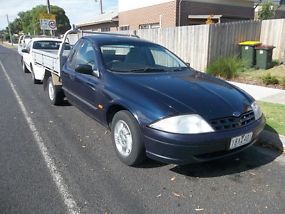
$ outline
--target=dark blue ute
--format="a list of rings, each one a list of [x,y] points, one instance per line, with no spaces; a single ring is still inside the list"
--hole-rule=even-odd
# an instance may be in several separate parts
[[[69,101],[102,124],[111,129],[112,139],[117,156],[124,163],[131,166],[141,164],[147,157],[168,163],[185,164],[200,161],[208,161],[234,154],[247,148],[255,142],[264,127],[265,120],[260,108],[252,97],[240,89],[224,81],[191,68],[172,52],[161,46],[141,39],[118,35],[119,36],[98,34],[81,38],[72,49],[62,72],[62,88]]]

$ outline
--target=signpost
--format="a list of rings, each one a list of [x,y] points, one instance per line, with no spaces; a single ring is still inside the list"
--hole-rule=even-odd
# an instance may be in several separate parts
[[[56,20],[56,16],[52,14],[40,14],[40,26],[41,30],[57,30]]]

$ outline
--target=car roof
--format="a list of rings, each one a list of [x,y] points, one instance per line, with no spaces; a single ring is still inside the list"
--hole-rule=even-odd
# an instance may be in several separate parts
[[[62,40],[61,39],[53,38],[32,38],[32,41],[54,41],[61,42]]]
[[[118,44],[124,44],[122,43],[129,44],[142,44],[140,45],[148,44],[159,45],[149,41],[138,38],[140,37],[130,36],[126,35],[126,36],[110,34],[111,35],[105,34],[96,34],[94,35],[90,35],[82,37],[92,41],[93,42],[99,45],[105,45],[117,43]]]

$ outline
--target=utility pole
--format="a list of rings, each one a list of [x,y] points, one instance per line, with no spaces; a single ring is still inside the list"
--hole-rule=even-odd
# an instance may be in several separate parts
[[[7,15],[7,19],[8,27],[9,31],[10,41],[13,47],[13,41],[11,31],[9,19],[8,14]]]
[[[50,5],[50,1],[48,0],[47,0],[47,11],[49,15],[51,11]]]
[[[50,2],[51,1],[47,0],[47,11],[49,15],[51,12]],[[52,36],[53,35],[53,31],[51,29],[50,31],[50,35]]]

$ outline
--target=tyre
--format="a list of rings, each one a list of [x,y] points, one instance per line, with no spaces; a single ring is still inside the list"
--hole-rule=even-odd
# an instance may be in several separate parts
[[[24,73],[29,73],[29,72],[25,64],[23,58],[22,61],[22,69]]]
[[[36,79],[35,78],[33,67],[31,64],[31,74],[32,80],[34,84],[38,84],[42,82],[41,81]]]
[[[141,132],[140,128],[138,123],[131,113],[125,110],[116,113],[113,118],[111,127],[112,137],[114,148],[119,159],[125,164],[129,166],[134,166],[138,165],[144,161],[146,156],[145,155],[145,149]]]
[[[63,102],[64,96],[61,86],[55,86],[53,83],[51,75],[48,79],[47,84],[47,91],[50,102],[54,105],[59,105]]]

